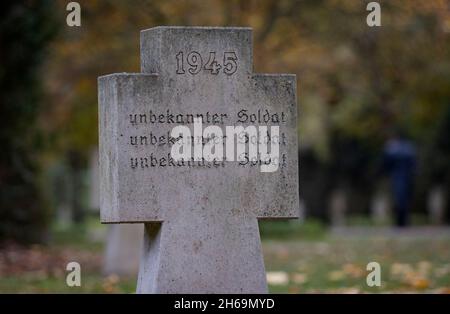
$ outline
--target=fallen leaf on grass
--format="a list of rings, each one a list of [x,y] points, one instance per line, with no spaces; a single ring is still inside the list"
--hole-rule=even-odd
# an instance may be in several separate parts
[[[432,268],[432,264],[430,262],[426,261],[422,261],[418,263],[418,273],[425,277],[428,277]]]
[[[450,294],[450,287],[444,287],[443,288],[439,288],[435,291],[438,293],[443,294]]]
[[[362,267],[361,267],[357,265],[348,263],[343,266],[343,272],[348,276],[352,278],[359,278],[363,277],[365,273]]]
[[[430,272],[432,267],[431,262],[423,261],[418,263],[417,272],[411,265],[407,264],[395,263],[391,265],[391,273],[392,277],[406,284],[415,289],[419,290],[423,290],[429,288],[431,284],[428,278]]]
[[[274,271],[270,272],[267,272],[266,276],[268,284],[275,285],[284,285],[288,284],[289,279],[287,273],[282,271]]]
[[[439,278],[448,275],[450,272],[450,264],[446,264],[448,265],[444,265],[434,270],[434,275]]]
[[[428,279],[420,277],[414,277],[416,278],[411,278],[408,282],[412,287],[419,290],[423,290],[429,287],[430,285],[430,283]]]
[[[294,273],[292,276],[292,281],[297,284],[303,284],[307,282],[308,280],[307,275],[302,273]]]
[[[343,288],[341,291],[341,293],[346,294],[356,294],[361,293],[361,290],[358,288],[354,287],[351,287],[347,288]]]
[[[294,286],[289,286],[288,291],[288,293],[295,294],[297,294],[301,291],[300,290],[298,287]]]
[[[345,278],[345,274],[344,271],[340,270],[336,270],[328,273],[328,279],[331,281],[339,281],[344,279]]]
[[[390,270],[391,276],[395,277],[396,278],[401,278],[407,276],[407,274],[410,274],[414,272],[414,270],[412,266],[408,264],[398,263],[393,263],[391,266]]]
[[[112,293],[117,292],[117,284],[119,283],[120,279],[116,274],[111,274],[104,279],[102,285],[103,290],[108,293]]]

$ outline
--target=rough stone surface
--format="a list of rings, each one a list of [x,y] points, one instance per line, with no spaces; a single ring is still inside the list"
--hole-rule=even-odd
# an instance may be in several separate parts
[[[294,75],[252,74],[252,57],[251,28],[157,27],[141,32],[141,74],[114,74],[99,78],[99,125],[100,131],[101,221],[108,223],[145,222],[146,226],[144,245],[138,282],[138,292],[223,293],[267,292],[257,218],[294,218],[298,216],[297,116],[296,80]],[[280,167],[276,172],[262,173],[259,166],[242,165],[237,162],[226,161],[217,167],[211,164],[193,167],[183,166],[153,166],[152,157],[167,159],[171,146],[160,142],[156,145],[151,144],[152,139],[166,137],[173,127],[181,124],[158,121],[159,116],[168,112],[185,116],[190,114],[217,115],[216,125],[224,129],[230,125],[278,125],[285,139],[280,145]],[[248,114],[268,112],[286,117],[282,123],[238,122],[238,116],[243,109]],[[212,56],[220,66],[219,70],[209,67]],[[214,124],[211,117],[211,123],[203,122],[203,127]],[[197,68],[200,57],[203,67]],[[192,127],[185,119],[182,124]]]
[[[90,183],[89,188],[89,210],[98,213],[100,206],[99,202],[100,200],[100,194],[99,187],[100,189],[99,166],[99,156],[98,149],[94,149],[91,153],[89,164]]]

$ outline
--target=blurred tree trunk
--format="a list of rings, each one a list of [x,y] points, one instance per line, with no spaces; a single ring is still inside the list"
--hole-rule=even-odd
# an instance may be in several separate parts
[[[72,190],[70,204],[71,202],[72,216],[73,222],[79,224],[83,223],[85,219],[85,210],[83,202],[83,174],[86,167],[85,164],[85,158],[83,158],[82,154],[77,151],[68,151],[68,158],[70,170],[70,178],[72,182],[71,186]]]
[[[45,55],[45,48],[55,32],[56,24],[53,18],[53,1],[28,1],[5,2],[0,11],[0,59],[2,63],[0,70],[0,116],[2,120],[2,125],[0,129],[0,146],[2,151],[0,155],[0,242],[11,240],[25,243],[40,242],[44,239],[47,217],[46,207],[43,202],[38,184],[39,170],[37,163],[37,154],[40,142],[39,134],[35,125],[36,116],[38,115],[41,96],[41,82],[38,71]]]

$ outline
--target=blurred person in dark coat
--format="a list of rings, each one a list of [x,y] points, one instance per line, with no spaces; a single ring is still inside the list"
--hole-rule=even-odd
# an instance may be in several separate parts
[[[383,156],[383,169],[389,174],[391,181],[391,186],[393,194],[394,202],[395,221],[397,226],[402,227],[409,225],[409,214],[413,193],[413,188],[416,163],[416,149],[415,144],[404,135],[401,131],[397,131],[385,144]]]

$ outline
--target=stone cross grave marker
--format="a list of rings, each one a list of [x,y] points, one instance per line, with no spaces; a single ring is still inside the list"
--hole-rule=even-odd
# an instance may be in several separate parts
[[[265,293],[267,288],[257,219],[272,218],[296,218],[298,214],[297,111],[295,75],[277,74],[254,74],[252,70],[252,32],[250,28],[190,27],[156,27],[141,32],[141,73],[132,74],[126,73],[108,75],[99,78],[99,113],[101,193],[101,222],[106,223],[145,223],[145,235],[137,286],[137,293]],[[258,159],[249,149],[234,159],[212,159],[198,158],[174,160],[171,149],[178,140],[188,140],[189,136],[173,136],[172,131],[175,126],[186,126],[196,134],[196,118],[202,118],[202,127],[215,126],[225,131],[230,126],[279,127],[278,141],[266,130],[260,128],[260,137],[279,146],[279,156],[276,171],[263,172],[261,163],[272,159]],[[227,137],[234,140],[244,133],[243,142],[252,141],[253,132],[244,132]],[[200,157],[203,145],[213,138],[201,133]],[[194,155],[200,153],[193,137]],[[217,135],[222,145],[228,138]],[[221,151],[215,146],[216,153]]]

